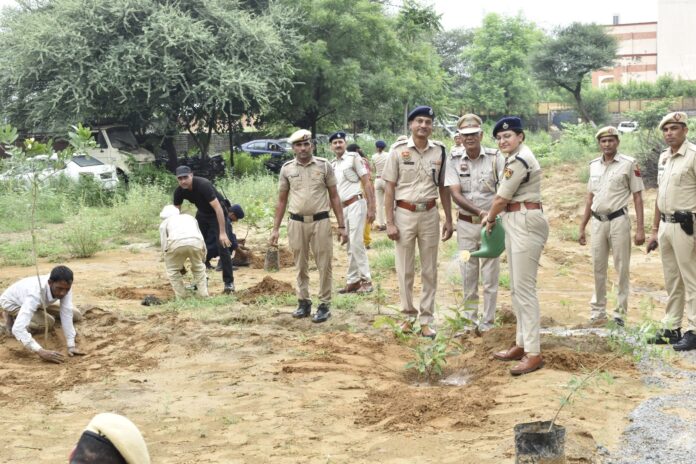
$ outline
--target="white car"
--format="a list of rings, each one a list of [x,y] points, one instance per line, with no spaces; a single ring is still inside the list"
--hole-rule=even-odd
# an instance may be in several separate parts
[[[638,122],[632,121],[622,121],[624,122],[620,122],[616,129],[621,133],[627,133],[632,132],[637,130],[639,126]]]
[[[74,156],[63,164],[54,153],[54,156],[41,155],[27,159],[25,163],[14,167],[0,175],[0,181],[14,181],[24,184],[30,184],[35,175],[41,184],[57,176],[64,176],[76,182],[82,177],[87,177],[91,178],[104,189],[113,190],[118,184],[117,170],[115,166],[105,164],[93,157],[86,155],[78,155]]]

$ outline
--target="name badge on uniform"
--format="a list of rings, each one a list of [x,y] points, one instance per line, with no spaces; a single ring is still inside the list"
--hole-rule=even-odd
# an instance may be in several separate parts
[[[407,165],[413,165],[416,163],[412,161],[404,161],[404,163],[402,164]]]

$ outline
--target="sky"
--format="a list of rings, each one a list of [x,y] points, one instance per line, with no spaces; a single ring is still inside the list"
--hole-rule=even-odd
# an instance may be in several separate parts
[[[657,0],[557,0],[553,1],[542,0],[426,0],[423,3],[433,5],[438,13],[442,15],[441,21],[444,29],[469,28],[480,26],[484,16],[489,13],[497,13],[513,16],[520,12],[527,19],[532,21],[544,29],[551,29],[555,26],[566,25],[575,21],[586,23],[611,24],[613,15],[618,14],[620,23],[646,22],[657,21]]]

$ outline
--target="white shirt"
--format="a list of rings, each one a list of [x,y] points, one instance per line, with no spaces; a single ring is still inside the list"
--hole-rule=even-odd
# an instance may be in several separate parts
[[[205,242],[199,228],[197,220],[194,217],[187,214],[178,214],[168,218],[162,222],[159,228],[162,251],[165,252],[171,251],[181,246],[190,245],[199,248],[205,248]]]
[[[42,306],[42,298],[46,306],[58,301],[51,293],[48,283],[49,275],[39,276],[40,286],[36,276],[24,278],[10,286],[0,297],[0,307],[7,311],[19,310],[12,330],[13,335],[26,347],[36,352],[43,347],[35,341],[27,329],[35,312]],[[68,347],[74,347],[76,333],[73,322],[72,289],[60,301],[60,319]]]
[[[355,152],[345,152],[340,159],[336,158],[333,162],[333,166],[337,182],[337,188],[340,199],[343,202],[361,193],[361,183],[360,178],[368,172],[359,154]]]

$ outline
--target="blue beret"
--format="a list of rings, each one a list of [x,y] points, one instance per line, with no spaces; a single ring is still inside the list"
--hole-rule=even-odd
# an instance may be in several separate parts
[[[386,146],[386,142],[382,140],[378,140],[377,142],[376,140],[375,146],[378,148],[385,148]]]
[[[346,138],[346,133],[343,131],[337,131],[330,135],[328,141],[329,139],[329,143],[336,139],[341,139],[345,140]]]
[[[495,137],[498,132],[508,130],[523,130],[521,118],[514,116],[505,116],[496,122],[493,131],[493,137]]]
[[[434,119],[434,112],[432,108],[428,106],[418,106],[409,113],[407,118],[408,122],[412,121],[415,117],[422,116],[426,116]]]
[[[235,204],[231,206],[230,211],[232,213],[236,216],[237,219],[242,219],[245,215],[241,205],[237,204]]]

